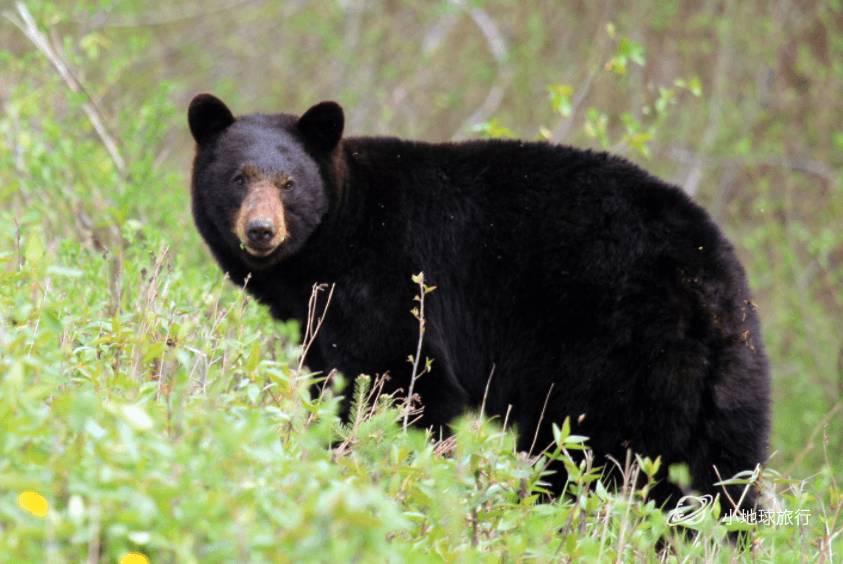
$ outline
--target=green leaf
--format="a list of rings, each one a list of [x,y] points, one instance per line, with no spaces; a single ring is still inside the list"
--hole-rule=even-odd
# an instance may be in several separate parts
[[[512,130],[500,124],[496,118],[494,118],[486,122],[478,124],[472,128],[472,131],[479,133],[483,136],[489,138],[514,138],[515,134]]]
[[[564,84],[554,84],[548,86],[548,91],[552,108],[558,113],[564,117],[570,116],[572,111],[572,104],[571,97],[573,94],[573,89],[570,85]]]
[[[142,431],[148,431],[154,427],[154,423],[152,419],[141,406],[134,404],[126,404],[121,407],[120,412],[124,418],[135,430]]]

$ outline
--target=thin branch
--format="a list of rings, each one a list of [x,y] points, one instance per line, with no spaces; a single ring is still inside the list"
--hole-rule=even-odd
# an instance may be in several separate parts
[[[415,356],[413,358],[412,370],[410,383],[405,403],[403,422],[403,430],[406,431],[408,427],[413,395],[416,381],[421,375],[418,370],[420,361],[425,330],[425,311],[424,313],[426,288],[424,282],[424,274],[421,272],[413,278],[419,286],[419,293],[417,297],[419,304],[418,310],[412,310],[418,321],[419,334]]]
[[[314,284],[312,288],[311,295],[308,302],[308,313],[302,345],[302,351],[297,368],[297,376],[302,372],[306,357],[322,326],[335,289],[335,285],[331,284],[321,315],[316,315],[317,304],[319,293],[323,291],[327,285],[325,284]]]
[[[571,109],[570,114],[552,131],[552,139],[562,142],[566,139],[574,125],[579,108],[590,92],[595,78],[600,70],[600,66],[596,65],[589,73],[583,83],[571,99]]]
[[[17,2],[16,7],[20,20],[9,13],[4,13],[5,17],[18,28],[51,63],[67,86],[74,93],[82,94],[86,99],[82,104],[82,108],[86,116],[92,125],[121,176],[126,177],[126,163],[120,152],[116,141],[106,128],[104,119],[93,99],[73,72],[61,53],[59,45],[54,45],[38,27],[27,7],[21,2]]]
[[[490,372],[485,388],[480,411],[480,416],[483,417],[485,413],[485,409],[492,379],[494,375],[496,366],[493,362]]]
[[[422,54],[426,57],[431,55],[440,48],[440,47],[459,21],[459,14],[455,11],[449,11],[444,13],[441,17],[425,34],[421,42],[422,48]]]
[[[551,395],[555,383],[551,383],[542,408],[539,419],[537,424],[532,442],[530,448],[528,452],[528,456],[532,455],[532,452],[535,447],[536,442],[538,438],[540,427],[543,421],[547,405]]]
[[[571,98],[571,110],[569,115],[561,120],[559,124],[552,130],[551,139],[557,142],[564,142],[570,134],[576,122],[580,108],[590,93],[596,77],[603,70],[604,52],[608,44],[609,38],[601,23],[595,31],[592,43],[598,60],[591,66],[588,75]],[[607,5],[604,10],[604,15],[600,18],[600,22],[612,20]]]
[[[734,500],[730,494],[725,484],[721,484],[721,488],[723,491],[727,499],[730,503],[734,509],[738,509],[738,504]],[[719,483],[724,481],[716,465],[711,465],[717,477]]]
[[[818,434],[832,421],[839,411],[843,410],[843,399],[836,402],[831,408],[818,422],[814,427],[809,434],[804,447],[792,460],[789,466],[783,473],[790,476],[802,461],[816,446],[815,442]]]
[[[486,97],[479,107],[457,128],[457,136],[461,132],[469,129],[479,123],[487,121],[498,108],[503,100],[504,93],[512,80],[514,73],[509,62],[509,50],[505,40],[493,18],[485,11],[477,7],[468,8],[463,0],[451,0],[451,3],[465,9],[484,37],[486,41],[488,49],[498,66],[498,74]]]

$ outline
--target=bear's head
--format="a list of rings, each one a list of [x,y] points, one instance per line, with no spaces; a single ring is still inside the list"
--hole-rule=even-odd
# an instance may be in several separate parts
[[[189,126],[197,145],[192,177],[192,205],[194,218],[200,233],[221,262],[238,261],[252,271],[268,268],[299,251],[320,224],[331,203],[330,168],[340,143],[344,124],[343,109],[334,102],[322,102],[312,107],[300,117],[287,114],[235,116],[221,100],[209,94],[200,94],[191,101],[188,113]]]

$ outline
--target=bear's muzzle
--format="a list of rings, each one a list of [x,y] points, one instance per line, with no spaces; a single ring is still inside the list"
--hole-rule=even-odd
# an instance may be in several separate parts
[[[248,187],[246,196],[241,204],[234,221],[234,231],[244,250],[253,256],[262,257],[269,255],[279,247],[286,239],[288,235],[284,214],[284,208],[278,188],[270,180],[262,179],[252,183]]]

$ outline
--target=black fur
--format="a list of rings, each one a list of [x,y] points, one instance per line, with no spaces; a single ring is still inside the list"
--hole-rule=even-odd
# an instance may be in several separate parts
[[[240,285],[251,272],[247,288],[279,318],[303,318],[313,283],[336,284],[333,301],[310,362],[317,369],[337,368],[349,376],[390,372],[390,387],[406,389],[411,369],[406,357],[415,351],[418,324],[409,312],[416,290],[410,275],[422,271],[437,290],[427,297],[427,330],[422,354],[434,359],[433,370],[416,384],[425,406],[422,425],[443,425],[467,408],[479,406],[494,366],[485,412],[503,417],[511,405],[510,419],[519,431],[519,448],[529,450],[546,397],[547,404],[535,451],[552,442],[551,424],[571,416],[574,432],[588,436],[595,453],[623,459],[627,448],[671,463],[687,462],[696,490],[715,491],[713,465],[724,478],[764,461],[769,427],[769,376],[757,319],[743,271],[731,246],[705,212],[680,191],[616,156],[543,143],[493,140],[435,144],[388,138],[348,138],[341,140],[342,111],[331,103],[312,108],[305,123],[288,114],[245,116],[211,134],[191,117],[191,129],[205,132],[198,145],[193,174],[193,212],[197,226],[221,266]],[[256,259],[241,251],[229,225],[243,194],[229,182],[236,168],[249,161],[268,171],[289,173],[296,178],[296,188],[282,196],[290,224],[290,240],[268,259]],[[665,482],[653,492],[660,503],[678,497],[679,492]],[[553,484],[558,491],[565,479],[562,474]]]

